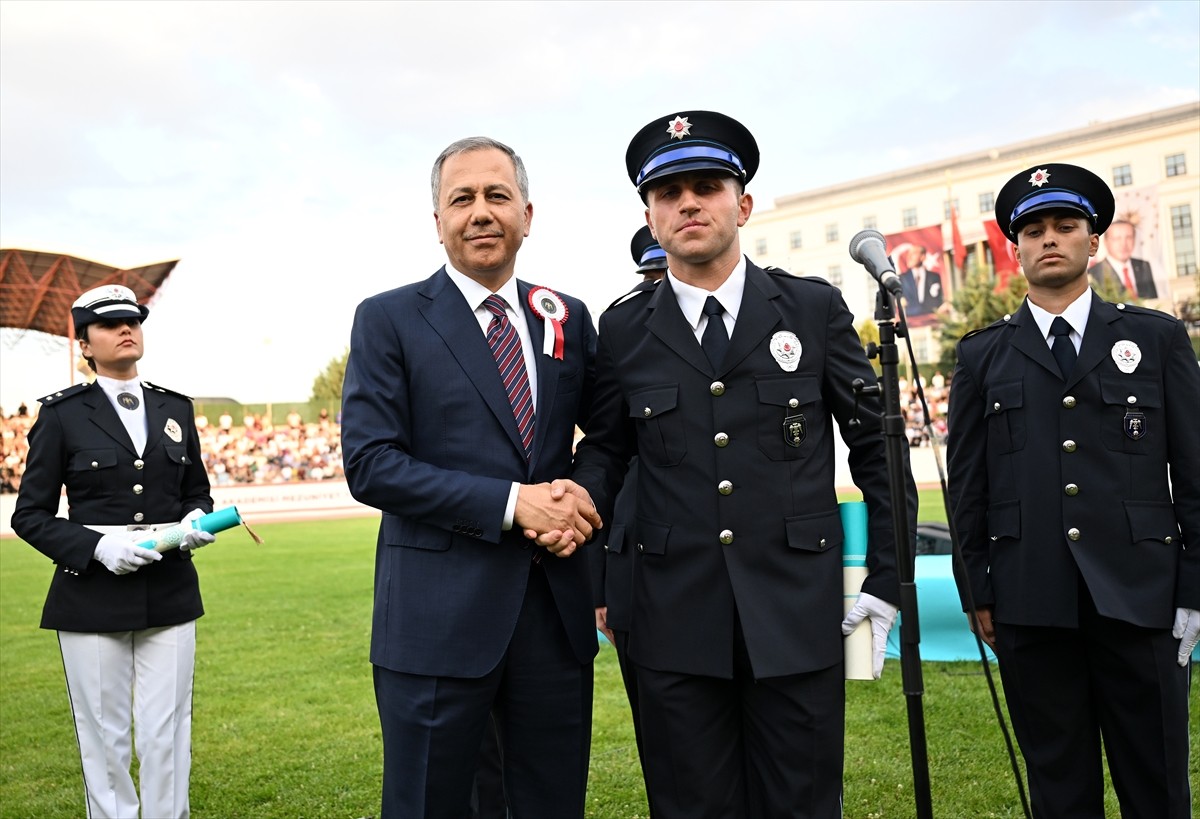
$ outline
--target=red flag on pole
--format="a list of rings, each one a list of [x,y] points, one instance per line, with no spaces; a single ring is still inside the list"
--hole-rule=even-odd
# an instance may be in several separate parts
[[[965,279],[965,271],[966,249],[960,233],[957,216],[957,207],[951,207],[951,216],[952,245],[955,264],[958,269],[961,279]]]
[[[1015,254],[1015,246],[1001,230],[995,220],[983,220],[988,243],[991,248],[996,275],[997,283],[995,288],[996,292],[1006,289],[1010,278],[1019,273],[1020,267]]]

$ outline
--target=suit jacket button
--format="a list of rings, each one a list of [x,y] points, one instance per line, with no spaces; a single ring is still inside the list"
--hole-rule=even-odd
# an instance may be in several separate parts
[[[791,398],[788,402],[789,408],[796,408],[799,406],[799,402],[796,398]]]
[[[718,447],[726,447],[729,441],[729,435],[723,432],[719,432],[714,437],[714,444]]]
[[[733,543],[734,537],[733,532],[728,529],[720,531],[719,539],[721,544],[725,545],[729,545]]]
[[[1126,399],[1128,403],[1132,405],[1137,403],[1137,399],[1135,395],[1129,395]]]
[[[718,485],[718,492],[723,495],[730,495],[733,490],[733,485],[731,481],[727,480],[723,480]]]
[[[1064,490],[1066,495],[1071,496],[1076,496],[1079,492],[1079,488],[1075,483],[1070,483],[1065,486]]]
[[[725,385],[719,381],[714,381],[710,386],[710,393],[715,396],[722,396],[725,392]]]
[[[643,410],[644,417],[650,417],[652,414],[652,407],[645,407]]]
[[[993,407],[994,411],[999,411],[1001,408],[1001,404],[998,402],[994,402]]]
[[[1068,395],[1062,399],[1062,406],[1065,408],[1070,409],[1074,408],[1077,404],[1076,397]]]
[[[90,465],[92,469],[98,469],[99,465],[97,461],[92,461]]]
[[[135,513],[133,517],[135,522],[142,522],[144,518],[144,514],[140,512]]]
[[[1077,528],[1073,527],[1068,530],[1067,535],[1070,540],[1075,541],[1079,541],[1081,538],[1081,531]]]
[[[1075,441],[1069,439],[1063,442],[1062,446],[1062,450],[1068,453],[1074,453],[1077,449],[1077,445]]]
[[[826,548],[827,542],[825,538],[821,538],[818,545],[821,549],[825,549]]]
[[[644,552],[644,546],[640,541],[637,545],[637,550],[638,548],[639,553]]]
[[[1170,536],[1166,536],[1164,539],[1164,543],[1168,545],[1169,545],[1173,542],[1173,538]]]
[[[139,484],[135,484],[132,488],[132,490],[135,495],[139,495],[143,493],[143,486]]]
[[[144,461],[141,459],[137,459],[133,462],[134,468],[141,471],[144,467]]]

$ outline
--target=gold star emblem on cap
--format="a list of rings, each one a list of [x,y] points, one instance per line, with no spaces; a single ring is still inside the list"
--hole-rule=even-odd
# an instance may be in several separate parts
[[[682,139],[690,134],[691,125],[686,117],[677,116],[668,124],[667,131],[672,139]]]
[[[1033,173],[1031,174],[1030,181],[1031,185],[1039,188],[1045,184],[1049,179],[1050,173],[1047,169],[1038,169]]]

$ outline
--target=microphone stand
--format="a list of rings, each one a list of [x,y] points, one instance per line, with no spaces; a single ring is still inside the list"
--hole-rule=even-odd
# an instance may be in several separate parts
[[[919,645],[920,641],[914,555],[908,523],[904,449],[908,446],[900,404],[897,335],[905,335],[905,326],[896,327],[892,295],[881,284],[877,298],[875,317],[878,323],[880,344],[868,346],[867,357],[879,359],[883,373],[878,385],[865,386],[857,378],[853,386],[856,392],[871,394],[882,392],[883,415],[882,419],[900,588],[900,649],[903,687],[906,700],[917,819],[933,819],[923,707],[923,681]]]

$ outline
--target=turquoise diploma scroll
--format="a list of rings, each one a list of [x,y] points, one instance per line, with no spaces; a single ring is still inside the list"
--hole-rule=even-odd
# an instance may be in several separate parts
[[[139,542],[140,547],[162,552],[179,547],[188,532],[197,529],[213,534],[227,530],[244,523],[236,506],[229,506],[184,523],[154,533],[155,539]]]
[[[868,517],[866,504],[862,502],[843,502],[838,505],[843,528],[843,614],[848,613],[855,603],[867,574]],[[872,631],[869,619],[864,619],[844,641],[845,680],[873,680],[872,662],[873,658]]]

